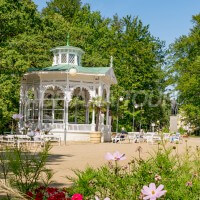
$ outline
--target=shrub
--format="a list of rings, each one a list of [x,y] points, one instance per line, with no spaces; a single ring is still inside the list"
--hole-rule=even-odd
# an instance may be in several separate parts
[[[12,187],[17,189],[21,192],[25,193],[29,191],[31,191],[38,187],[41,183],[41,182],[47,186],[52,176],[52,174],[51,170],[47,169],[45,165],[48,157],[48,154],[50,147],[48,144],[39,152],[38,151],[32,152],[26,148],[9,148],[1,149],[0,154],[0,171],[2,179],[4,179],[4,182],[8,184]]]
[[[182,127],[181,126],[178,130],[178,132],[182,135],[186,133],[186,130]]]
[[[200,152],[198,148],[193,153],[188,147],[183,155],[178,155],[176,146],[168,149],[163,145],[162,147],[158,146],[157,152],[146,160],[133,158],[127,166],[120,166],[115,160],[113,163],[109,162],[109,164],[96,169],[90,167],[83,171],[75,171],[77,178],[69,178],[74,182],[73,185],[69,191],[69,193],[81,193],[87,199],[94,199],[94,196],[98,196],[101,199],[107,198],[120,200],[139,199],[141,196],[141,190],[144,185],[154,182],[158,185],[163,184],[167,192],[164,199],[183,200],[198,199],[200,195]]]

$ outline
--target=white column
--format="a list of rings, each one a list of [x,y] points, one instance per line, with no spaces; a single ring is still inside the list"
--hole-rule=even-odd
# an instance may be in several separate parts
[[[110,108],[109,104],[107,104],[106,117],[106,125],[109,125],[109,108]]]
[[[59,60],[58,64],[61,64],[61,51],[59,51]]]
[[[42,129],[43,128],[42,124],[43,126],[43,107],[44,97],[44,93],[41,89],[41,88],[40,86],[39,97],[39,106],[38,110],[39,108],[38,119],[39,128]]]
[[[95,109],[93,107],[92,114],[92,131],[95,131]]]
[[[42,109],[42,101],[40,96],[38,100],[39,101],[38,114],[38,125],[41,130],[42,128],[42,123],[41,119],[42,119],[41,113]]]
[[[68,111],[69,107],[70,95],[70,90],[69,83],[70,83],[69,79],[69,75],[67,72],[67,83],[65,95],[65,100],[66,104],[65,105],[66,109],[65,114],[66,112],[65,120],[66,118],[66,128],[68,131]],[[67,61],[68,59],[68,52],[67,54]]]
[[[86,111],[85,116],[86,118],[85,123],[88,124],[89,124],[89,106],[87,102],[86,107]]]
[[[107,104],[106,117],[106,125],[110,125],[109,122],[109,112],[110,106],[109,101],[110,103],[110,86],[107,91],[106,89],[106,98]]]
[[[65,112],[66,116],[66,128],[68,131],[68,113],[69,103],[67,99],[66,104],[66,114]]]
[[[55,118],[55,110],[54,112],[55,106],[55,99],[53,99],[55,98],[51,99],[52,103],[52,126],[54,124]]]
[[[102,89],[102,85],[103,84],[99,83],[98,93],[99,94],[97,95],[102,97],[103,93],[102,95],[103,92]]]
[[[38,126],[41,130],[42,126],[41,128],[41,120],[40,122],[41,118],[41,115],[40,117],[41,111],[41,105],[40,101],[41,93],[40,87],[39,86],[38,97],[38,105],[39,103],[38,110]]]
[[[24,101],[25,99],[24,104],[24,123],[28,122],[27,121],[27,104],[28,100],[27,95],[27,86],[25,87],[24,96]]]
[[[68,127],[68,104],[69,104],[67,96],[68,95],[68,91],[65,92],[64,103],[64,141],[66,146],[67,137]]]
[[[20,103],[19,114],[20,114],[24,117],[23,114],[23,108],[24,110],[23,105],[24,107],[23,100],[24,96],[23,91],[24,93],[23,88],[23,86],[21,86],[20,91]],[[23,118],[19,120],[21,121],[19,123],[20,129],[23,125],[23,122],[24,118]]]

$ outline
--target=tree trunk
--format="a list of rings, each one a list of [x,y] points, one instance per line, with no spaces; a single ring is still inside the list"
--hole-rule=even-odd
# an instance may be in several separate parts
[[[77,124],[77,105],[75,105],[75,124]]]
[[[99,125],[100,112],[100,108],[97,108],[97,113],[96,124],[95,131],[98,131]]]

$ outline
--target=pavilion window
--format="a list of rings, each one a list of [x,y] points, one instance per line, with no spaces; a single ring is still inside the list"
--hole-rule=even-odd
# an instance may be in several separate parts
[[[31,122],[36,122],[38,120],[39,106],[39,101],[37,100],[29,100],[27,112],[27,120]]]
[[[64,118],[64,100],[58,99],[54,99],[54,123],[62,123]]]
[[[39,116],[39,100],[35,100],[34,103],[34,111],[33,115],[35,115],[33,117],[34,121],[37,121]]]
[[[45,101],[44,99],[43,110],[43,122],[46,123],[52,123],[53,121],[52,122],[53,118],[53,99],[46,99]]]
[[[59,64],[59,54],[56,54],[56,64]]]
[[[69,64],[75,64],[75,54],[69,54],[68,61]]]
[[[80,66],[80,59],[78,55],[77,56],[77,65]]]
[[[46,93],[45,93],[44,97],[43,108],[43,123],[63,123],[64,119],[64,94],[58,89],[54,89],[56,90],[51,90]]]
[[[98,88],[96,88],[96,95],[98,95]]]
[[[61,63],[67,63],[67,54],[61,54]]]

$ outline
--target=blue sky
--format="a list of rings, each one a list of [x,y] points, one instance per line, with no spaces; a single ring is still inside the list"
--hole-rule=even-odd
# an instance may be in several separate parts
[[[128,15],[137,16],[142,20],[145,25],[150,24],[150,31],[154,36],[158,37],[162,40],[166,41],[167,45],[173,42],[177,38],[182,35],[187,34],[192,26],[191,20],[193,15],[200,13],[200,0],[82,0],[83,3],[89,3],[93,11],[99,10],[103,16],[108,17],[112,17],[116,13],[121,17]],[[46,0],[34,0],[38,6],[40,11],[46,4]]]

